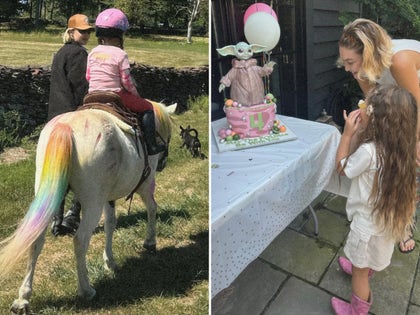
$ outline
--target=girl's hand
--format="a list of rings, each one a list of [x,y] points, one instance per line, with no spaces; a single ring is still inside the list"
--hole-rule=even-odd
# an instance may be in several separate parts
[[[347,113],[344,109],[343,114],[343,116],[345,121],[345,125],[343,135],[345,135],[351,137],[356,133],[359,128],[361,120],[360,115],[360,109],[351,112],[347,116]]]

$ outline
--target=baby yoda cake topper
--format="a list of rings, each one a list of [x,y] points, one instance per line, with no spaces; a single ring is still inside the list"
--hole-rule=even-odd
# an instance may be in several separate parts
[[[240,42],[235,45],[226,46],[217,50],[221,56],[233,55],[237,58],[232,59],[232,68],[220,81],[219,92],[222,92],[226,87],[230,87],[230,98],[245,106],[250,105],[261,104],[264,100],[264,85],[262,77],[270,75],[272,73],[275,62],[269,62],[262,67],[257,65],[257,61],[255,58],[251,58],[254,53],[264,52],[265,47],[257,44],[248,44],[244,42]]]

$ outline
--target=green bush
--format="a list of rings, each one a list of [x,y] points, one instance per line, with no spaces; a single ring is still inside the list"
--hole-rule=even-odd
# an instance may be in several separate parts
[[[204,113],[208,113],[209,107],[209,99],[208,95],[199,95],[201,96],[194,97],[190,97],[190,99],[188,101],[188,110],[192,111],[193,113],[197,113],[199,112]]]
[[[21,131],[25,129],[25,122],[21,118],[20,114],[16,110],[9,111],[5,111],[1,110],[0,113],[0,152],[4,150],[5,147],[11,147],[19,145],[21,141],[22,136]]]

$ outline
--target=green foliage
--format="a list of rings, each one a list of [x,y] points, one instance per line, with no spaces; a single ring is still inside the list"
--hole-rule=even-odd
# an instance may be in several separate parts
[[[0,153],[6,147],[16,146],[20,144],[21,136],[22,136],[20,131],[24,129],[25,124],[22,120],[19,113],[15,110],[11,111],[5,111],[1,110],[0,113]]]
[[[363,17],[373,20],[385,28],[393,38],[403,38],[420,39],[420,1],[416,0],[357,0],[358,2],[363,4]]]
[[[13,16],[17,14],[18,10],[22,8],[22,5],[20,1],[18,0],[2,0],[0,3],[0,17],[3,18],[7,18],[11,16]]]
[[[194,0],[116,0],[114,5],[124,11],[133,25],[143,27],[147,26],[150,27],[176,28],[181,29],[186,28],[189,17],[191,13],[190,11],[192,7]],[[201,1],[200,6],[200,16],[197,20],[197,25],[195,26],[208,27],[208,5],[207,1]]]
[[[1,225],[0,234],[0,238],[3,239],[11,234],[16,227],[17,219],[19,217],[23,217],[26,211],[30,201],[29,200],[33,194],[34,178],[35,160],[33,156],[28,160],[22,161],[8,165],[4,165],[0,164],[0,190],[1,204],[0,219]]]
[[[209,109],[209,100],[208,96],[204,95],[203,95],[196,98],[192,99],[188,102],[188,108],[191,112],[196,113],[200,112],[203,113],[208,113]]]

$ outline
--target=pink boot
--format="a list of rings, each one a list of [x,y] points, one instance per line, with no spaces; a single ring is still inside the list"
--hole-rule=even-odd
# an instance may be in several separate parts
[[[338,261],[339,265],[344,272],[349,275],[352,275],[352,264],[347,258],[340,256],[338,259]],[[370,269],[368,275],[369,279],[373,276],[374,272],[374,270]]]
[[[332,297],[331,302],[331,304],[335,314],[338,315],[351,315],[351,305],[348,303],[338,298],[334,297]]]
[[[352,294],[351,302],[350,304],[340,299],[333,297],[331,300],[331,304],[333,308],[336,315],[367,315],[369,311],[372,304],[372,295],[370,295],[370,302],[365,301],[361,299],[354,294]]]

